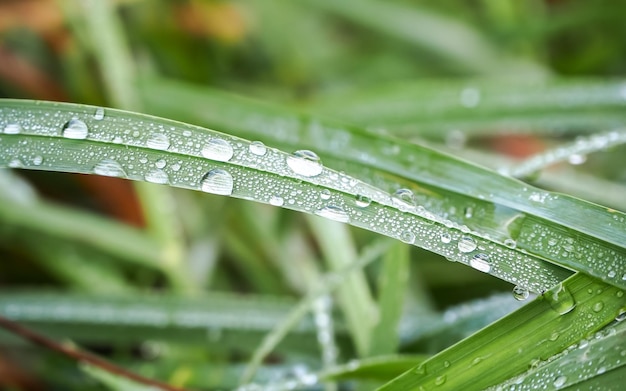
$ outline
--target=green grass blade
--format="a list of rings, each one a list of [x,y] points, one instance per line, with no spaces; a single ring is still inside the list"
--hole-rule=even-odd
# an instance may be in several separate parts
[[[468,136],[492,135],[496,132],[517,132],[560,133],[565,131],[590,132],[622,127],[626,118],[623,111],[625,100],[626,82],[622,79],[560,79],[544,81],[488,80],[430,81],[408,82],[326,97],[310,108],[324,114],[365,126],[371,129],[385,129],[395,135],[410,136],[419,134],[439,140],[459,131]]]
[[[622,277],[626,271],[622,265],[626,265],[626,234],[620,228],[626,219],[624,214],[560,194],[554,194],[501,175],[434,150],[329,121],[321,122],[317,119],[255,101],[213,90],[192,88],[182,84],[162,81],[147,83],[142,88],[148,109],[236,133],[247,138],[258,139],[284,148],[307,147],[313,149],[337,168],[390,192],[402,187],[412,188],[418,202],[428,210],[457,224],[457,229],[461,231],[464,225],[492,239],[485,242],[484,247],[493,246],[503,250],[506,246],[496,246],[510,239],[516,255],[520,255],[520,249],[570,269],[588,273],[609,283],[624,287],[626,282]],[[560,272],[540,265],[545,274]],[[524,263],[516,262],[510,268],[522,267]],[[460,239],[458,235],[452,238],[454,244]],[[439,237],[432,230],[433,238]],[[447,257],[448,252],[439,252]]]
[[[537,368],[533,368],[521,376],[494,387],[492,389],[535,390],[542,386],[546,389],[573,389],[581,383],[600,377],[601,379],[608,372],[620,372],[624,374],[626,363],[624,359],[626,355],[626,324],[623,320],[624,316],[622,315],[622,321],[616,325],[602,330],[588,340],[584,339],[570,347],[560,354],[540,364]],[[604,385],[605,389],[612,389]],[[603,379],[598,380],[604,383]],[[621,385],[623,386],[623,377]]]
[[[404,301],[409,275],[409,246],[401,243],[396,243],[391,248],[384,258],[377,285],[378,291],[378,308],[379,316],[371,334],[370,356],[374,356],[387,354],[391,354],[397,351],[399,340],[399,322],[402,315]]]
[[[337,380],[358,379],[383,381],[397,376],[416,365],[426,360],[428,356],[420,355],[385,355],[383,356],[373,357],[360,360],[353,360],[346,364],[321,373],[319,378],[331,380]]]
[[[522,308],[453,346],[434,356],[416,368],[402,375],[379,389],[382,391],[407,390],[417,390],[421,387],[445,390],[468,389],[483,389],[497,384],[507,379],[513,374],[520,374],[537,360],[546,360],[603,327],[614,319],[626,305],[626,300],[622,290],[581,274],[577,274]]]

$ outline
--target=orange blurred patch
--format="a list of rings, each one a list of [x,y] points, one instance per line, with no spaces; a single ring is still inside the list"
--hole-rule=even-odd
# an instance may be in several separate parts
[[[531,135],[514,135],[503,135],[494,137],[491,142],[491,147],[496,151],[502,154],[515,158],[522,159],[541,152],[546,149],[544,143],[536,137]]]
[[[215,38],[223,42],[230,43],[235,43],[243,39],[247,32],[247,25],[240,10],[235,5],[223,2],[215,2],[191,1],[191,2],[179,5],[176,10],[176,14],[178,22],[183,30],[195,36]]]

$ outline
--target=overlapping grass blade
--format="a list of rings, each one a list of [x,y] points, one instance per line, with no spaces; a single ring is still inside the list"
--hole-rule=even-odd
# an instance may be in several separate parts
[[[612,321],[625,308],[626,299],[622,290],[582,274],[577,274],[522,308],[436,355],[380,388],[381,391],[401,390],[406,391],[437,387],[442,390],[471,389],[484,389],[502,382],[514,374],[521,374],[531,365],[538,360],[546,360],[590,335]]]
[[[570,269],[585,272],[617,286],[626,286],[622,277],[626,272],[626,234],[616,227],[623,226],[626,218],[622,213],[566,196],[545,191],[433,150],[331,121],[321,122],[314,117],[298,114],[262,103],[213,90],[194,88],[183,84],[154,80],[143,84],[143,94],[147,109],[238,134],[253,139],[257,138],[282,148],[308,147],[320,154],[336,168],[391,192],[401,187],[409,187],[415,194],[415,200],[429,211],[457,224],[451,243],[456,243],[462,238],[460,234],[465,226],[486,238],[483,247],[492,246],[504,251],[507,242],[518,249],[508,249],[520,254],[519,249]],[[545,266],[539,266],[547,273],[560,273]]]
[[[316,214],[360,227],[402,240],[468,264],[477,257],[483,265],[482,270],[535,291],[543,291],[556,284],[569,274],[566,270],[549,266],[542,259],[488,239],[486,234],[480,234],[413,204],[413,198],[401,199],[347,175],[322,167],[321,163],[301,155],[288,155],[280,151],[206,129],[138,114],[70,104],[34,103],[6,100],[1,126],[10,128],[1,138],[3,152],[0,163],[5,166],[107,175],[164,184],[281,205],[287,208]],[[514,224],[519,239],[526,239],[523,234],[535,235],[535,227],[544,227],[535,223],[525,231]],[[440,156],[452,169],[455,161],[431,150],[425,150],[435,163]],[[608,265],[600,262],[598,269],[573,264],[584,270],[607,277],[601,268]],[[489,181],[510,180],[476,167]],[[607,249],[609,257],[620,256],[616,251]],[[381,140],[389,147],[397,145],[390,140]],[[622,280],[609,275],[614,283],[621,284]],[[458,241],[460,245],[451,244],[443,237]],[[456,168],[456,177],[462,174]],[[366,141],[365,137],[356,146]]]

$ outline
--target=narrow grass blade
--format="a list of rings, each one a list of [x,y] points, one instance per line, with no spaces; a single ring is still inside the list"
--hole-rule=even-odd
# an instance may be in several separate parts
[[[494,387],[491,389],[524,390],[535,390],[541,388],[550,390],[567,389],[574,389],[577,385],[598,377],[602,378],[608,371],[621,372],[623,377],[626,364],[624,358],[626,354],[626,322],[623,322],[624,314],[621,322],[600,331],[588,340],[584,339],[558,355],[538,364],[537,368],[532,368],[526,373],[516,378]],[[603,389],[613,389],[605,385]]]
[[[385,355],[383,356],[373,357],[360,360],[354,360],[343,365],[321,373],[319,378],[331,380],[347,380],[352,379],[375,380],[383,381],[397,376],[411,368],[426,360],[428,356],[420,355]]]
[[[550,193],[428,148],[329,121],[322,122],[315,118],[213,90],[191,88],[182,84],[167,82],[157,84],[147,83],[143,92],[147,107],[170,115],[231,131],[248,138],[257,138],[284,148],[307,147],[316,151],[337,168],[390,192],[405,187],[413,191],[416,201],[427,210],[452,222],[457,232],[467,230],[464,226],[490,239],[484,242],[483,247],[493,246],[499,250],[510,246],[516,255],[524,256],[520,250],[533,254],[572,270],[584,271],[609,283],[625,287],[626,281],[621,278],[626,271],[622,265],[626,265],[626,234],[620,228],[626,221],[626,215],[564,195]],[[514,269],[528,264],[518,261],[506,267]],[[463,235],[452,235],[450,243],[458,243]],[[538,265],[545,274],[556,272],[543,265]],[[433,229],[429,232],[435,240],[441,234]],[[161,96],[172,97],[165,102]],[[449,258],[447,252],[438,252]]]
[[[371,337],[371,344],[369,352],[370,356],[389,354],[396,352],[399,344],[399,322],[402,315],[404,301],[409,275],[409,246],[402,243],[395,243],[384,257],[382,267],[380,271],[377,285],[378,293],[378,309],[379,315],[378,320],[373,329]]]
[[[407,390],[417,390],[421,387],[445,390],[468,389],[484,389],[497,384],[507,379],[513,374],[520,374],[538,360],[546,360],[593,333],[612,321],[624,308],[626,301],[623,291],[581,274],[577,274],[517,311],[434,356],[422,364],[409,371],[380,388],[381,391]]]

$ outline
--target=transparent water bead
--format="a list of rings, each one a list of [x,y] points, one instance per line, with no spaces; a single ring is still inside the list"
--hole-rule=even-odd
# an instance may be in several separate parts
[[[345,223],[349,222],[349,215],[340,207],[332,205],[328,205],[314,212],[317,215],[336,221],[340,222]]]
[[[86,124],[82,121],[76,118],[72,118],[71,120],[65,123],[62,129],[62,133],[63,137],[71,139],[86,139],[88,135],[88,128]]]
[[[42,164],[43,162],[43,157],[39,155],[33,158],[33,165],[38,166]]]
[[[326,200],[330,199],[331,195],[331,192],[327,189],[323,189],[320,193],[320,197],[322,200]]]
[[[396,190],[392,196],[393,205],[402,211],[405,211],[415,207],[415,198],[413,193],[410,189],[402,188],[397,190]]]
[[[459,241],[457,246],[460,252],[467,253],[474,251],[477,247],[477,245],[473,238],[469,237],[464,237],[459,240]]]
[[[160,184],[164,184],[168,183],[169,179],[168,174],[163,171],[159,169],[157,169],[147,173],[145,176],[146,181],[153,183]]]
[[[201,151],[202,156],[209,159],[217,161],[229,161],[232,157],[234,153],[233,147],[228,141],[218,138],[212,138],[208,142]]]
[[[562,284],[558,284],[557,286],[544,293],[544,296],[550,305],[552,309],[560,315],[563,315],[573,310],[575,306],[575,301],[573,297],[569,291]]]
[[[105,113],[105,112],[104,108],[100,107],[98,107],[95,112],[93,118],[94,116],[94,119],[99,121],[104,119]]]
[[[363,195],[357,194],[355,197],[355,203],[357,207],[362,208],[368,207],[371,203],[371,199],[368,197]]]
[[[167,164],[167,162],[163,159],[159,159],[155,162],[155,166],[160,169],[163,169]]]
[[[451,235],[447,233],[443,233],[442,235],[441,233],[440,239],[442,243],[446,244],[450,243],[452,239]]]
[[[480,103],[481,97],[480,89],[471,88],[466,88],[461,91],[460,96],[460,102],[462,106],[468,108],[472,108],[476,107]]]
[[[306,177],[313,177],[321,174],[323,170],[323,166],[318,155],[309,150],[299,150],[287,157],[286,162],[289,168],[296,174]]]
[[[22,129],[22,128],[19,124],[15,123],[9,123],[11,124],[7,124],[4,128],[4,133],[7,134],[17,134],[21,133]]]
[[[146,146],[153,149],[160,150],[166,150],[170,147],[170,142],[169,138],[165,135],[161,133],[153,133],[146,142]]]
[[[519,286],[515,286],[513,289],[513,295],[516,300],[521,301],[528,299],[529,295],[529,290],[523,287]]]
[[[110,159],[105,159],[95,165],[94,169],[94,173],[100,175],[114,177],[126,177],[126,173],[119,163],[114,160]]]
[[[471,267],[475,269],[485,273],[489,273],[491,270],[491,264],[489,261],[489,255],[488,255],[484,253],[480,253],[473,256],[469,263]]]
[[[411,244],[415,241],[416,236],[412,231],[406,230],[408,231],[403,231],[400,236],[400,240],[401,240],[406,243]]]
[[[233,191],[233,179],[230,173],[224,170],[220,169],[212,169],[204,175],[201,181],[201,190],[205,192],[214,194],[223,195],[231,195]]]
[[[558,376],[554,381],[553,383],[554,387],[559,388],[566,384],[567,378],[566,376]]]
[[[267,149],[265,145],[260,141],[253,141],[249,146],[249,151],[253,154],[259,156],[263,156],[267,153]]]
[[[282,206],[284,203],[284,199],[276,194],[269,199],[269,203],[274,206]]]

